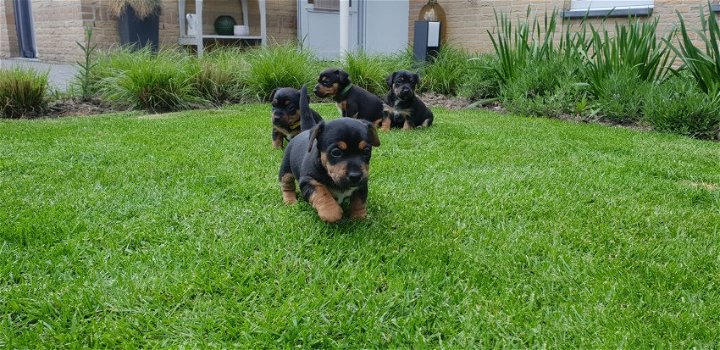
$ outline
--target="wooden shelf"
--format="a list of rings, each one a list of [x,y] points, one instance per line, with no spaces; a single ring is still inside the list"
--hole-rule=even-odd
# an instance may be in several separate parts
[[[264,38],[258,35],[246,35],[242,36],[228,35],[203,35],[202,38],[205,39],[231,40],[261,40]],[[197,45],[197,38],[194,36],[185,36],[179,38],[179,45]]]
[[[204,49],[204,39],[227,40],[258,40],[262,46],[266,46],[266,0],[257,0],[259,7],[260,35],[246,35],[242,36],[228,35],[218,35],[206,34],[190,36],[186,35],[186,27],[185,8],[186,2],[191,0],[178,0],[178,10],[180,35],[178,39],[179,45],[192,45],[197,47],[198,56],[202,56]],[[202,17],[204,0],[194,0],[195,6],[196,23],[195,28],[202,31],[203,25],[203,21]],[[248,0],[239,0],[242,6],[243,22],[246,26],[250,24],[248,4]],[[209,3],[214,1],[208,0]]]

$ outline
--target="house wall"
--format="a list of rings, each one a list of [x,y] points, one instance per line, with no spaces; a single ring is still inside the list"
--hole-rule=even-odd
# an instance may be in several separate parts
[[[116,18],[108,11],[107,0],[63,0],[61,1],[33,1],[32,6],[38,56],[41,60],[49,62],[74,63],[83,57],[83,53],[76,43],[84,41],[84,26],[93,28],[93,41],[99,49],[107,49],[118,45],[119,37]],[[281,42],[296,40],[296,2],[285,0],[266,0],[267,18],[267,34],[270,42]],[[19,55],[18,51],[12,0],[0,0],[0,58],[15,57]],[[160,19],[160,45],[164,47],[177,46],[179,35],[178,0],[162,0],[162,9]],[[213,24],[218,15],[231,14],[238,22],[242,21],[240,1],[210,1],[206,0],[204,8],[204,33],[214,33]],[[250,0],[249,7],[251,33],[259,35],[260,31],[259,14],[259,4],[257,0]],[[187,0],[187,12],[194,12],[194,0]]]
[[[275,43],[283,43],[297,40],[297,2],[289,0],[266,0],[266,27],[268,42]],[[217,17],[221,15],[230,15],[235,19],[238,24],[242,24],[243,17],[240,1],[223,1],[211,2],[205,1],[203,12],[203,33],[214,33],[214,22]],[[250,35],[260,35],[259,8],[259,2],[256,0],[250,0],[248,6],[250,29]],[[195,5],[193,0],[187,0],[186,9],[187,14],[195,12]]]
[[[463,48],[471,52],[492,52],[493,48],[487,31],[495,32],[495,12],[509,14],[511,19],[524,18],[530,5],[531,15],[540,18],[554,9],[561,10],[569,7],[570,0],[439,0],[440,4],[446,13],[447,21],[447,40],[452,45]],[[704,10],[707,15],[707,0],[655,0],[653,13],[651,17],[641,18],[645,21],[659,18],[658,35],[666,35],[674,26],[679,25],[676,11],[680,12],[684,18],[689,30],[694,31],[700,29],[700,7],[705,6]],[[423,5],[427,3],[427,0],[410,0],[410,17],[409,38],[412,43],[415,22]],[[569,24],[576,26],[580,23],[579,19],[562,20],[562,31]],[[604,26],[612,31],[615,21],[628,21],[621,17],[620,19],[608,19]],[[603,25],[603,21],[599,18],[588,21],[597,27]],[[561,35],[556,35],[558,41]]]
[[[18,52],[19,50],[17,46],[17,37],[15,31],[15,25],[13,9],[7,0],[0,2],[0,58],[6,58],[11,56],[11,52]]]

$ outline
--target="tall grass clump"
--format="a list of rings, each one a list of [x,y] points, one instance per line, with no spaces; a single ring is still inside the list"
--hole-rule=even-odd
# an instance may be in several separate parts
[[[482,54],[469,58],[467,64],[467,75],[458,88],[457,95],[472,100],[495,99],[500,95],[500,80],[496,69],[499,62],[497,56],[488,54]]]
[[[7,118],[19,118],[31,114],[37,114],[41,113],[47,109],[48,101],[47,93],[48,83],[48,73],[40,73],[30,69],[25,69],[16,68],[12,69],[0,69],[0,117]]]
[[[128,60],[119,60],[120,66],[109,71],[110,75],[102,80],[102,96],[117,105],[137,109],[143,109],[155,112],[173,111],[194,108],[207,102],[198,96],[195,84],[195,77],[199,72],[199,66],[195,60],[186,54],[165,50],[155,54],[147,48],[134,52],[131,60],[132,66],[127,66]]]
[[[317,66],[315,57],[310,51],[297,48],[293,43],[283,45],[275,45],[254,49],[248,52],[247,57],[248,69],[244,79],[249,92],[262,101],[266,101],[274,89],[280,87],[289,87],[300,88],[303,84],[312,82],[317,76]]]
[[[428,64],[424,67],[421,82],[421,90],[425,91],[429,90],[446,95],[456,95],[460,86],[464,83],[469,71],[469,65],[468,61],[470,57],[465,51],[450,45],[444,45],[435,57],[431,58]]]
[[[100,95],[103,87],[104,79],[115,76],[120,72],[126,71],[135,67],[139,64],[149,62],[152,58],[153,53],[146,49],[132,51],[130,47],[119,47],[106,51],[98,51],[92,69],[90,69],[86,78],[88,83],[87,84],[88,94],[93,95]],[[78,78],[75,83],[79,83]]]
[[[215,105],[220,105],[227,102],[237,102],[241,100],[244,94],[244,86],[243,75],[248,69],[248,65],[240,49],[234,48],[221,48],[209,52],[199,59],[199,71],[195,76],[194,81],[199,97],[209,101]]]
[[[348,53],[345,58],[343,65],[344,70],[348,73],[353,84],[363,88],[376,95],[382,96],[387,90],[386,78],[393,72],[397,70],[411,70],[412,60],[407,58],[407,54],[387,55],[370,55],[362,51]]]
[[[646,97],[645,118],[657,130],[666,131],[704,139],[720,138],[720,101],[708,95],[699,88],[692,78],[681,76],[672,77],[662,84],[658,84],[649,90]]]
[[[701,21],[701,30],[697,33],[704,46],[704,50],[696,45],[693,41],[682,16],[679,12],[677,13],[680,23],[680,39],[677,45],[666,39],[665,41],[680,58],[684,63],[683,68],[689,72],[694,78],[700,89],[709,95],[713,98],[720,98],[720,28],[718,25],[717,15],[710,9],[708,18],[704,15],[704,11],[701,9],[700,17]]]

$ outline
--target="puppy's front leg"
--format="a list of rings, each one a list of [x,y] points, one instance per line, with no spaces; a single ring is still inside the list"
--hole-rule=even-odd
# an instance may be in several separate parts
[[[414,126],[413,125],[409,120],[409,119],[406,118],[404,122],[403,127],[404,130],[408,130],[413,129]]]
[[[308,197],[308,200],[318,213],[319,217],[324,221],[330,223],[334,223],[339,221],[342,219],[343,213],[342,209],[325,185],[322,184],[316,181],[310,181],[309,187],[310,185],[312,187],[311,192]]]
[[[295,191],[295,179],[292,173],[285,173],[281,178],[281,188],[284,202],[287,204],[293,204],[297,202],[297,199]]]
[[[283,134],[273,128],[272,131],[272,140],[273,148],[277,149],[281,149],[283,148],[284,138]]]
[[[368,194],[367,187],[361,187],[352,194],[350,200],[350,219],[363,219],[367,218],[367,211],[366,206],[367,198]]]

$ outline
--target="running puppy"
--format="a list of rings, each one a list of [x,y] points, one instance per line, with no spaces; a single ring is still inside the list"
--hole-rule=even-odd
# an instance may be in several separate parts
[[[387,105],[385,109],[386,117],[392,120],[391,127],[401,127],[404,129],[412,129],[418,127],[428,127],[432,125],[433,119],[433,114],[415,94],[415,89],[419,81],[419,75],[406,71],[398,71],[393,73],[387,78],[387,82],[389,90],[385,102]]]
[[[310,116],[306,86],[302,87],[301,94],[301,118],[303,123],[302,132],[290,141],[285,151],[279,173],[279,177],[284,202],[289,204],[297,202],[295,182],[298,181],[302,195],[315,209],[322,220],[329,223],[335,223],[342,219],[343,215],[342,203],[349,199],[349,217],[353,219],[363,219],[367,217],[366,203],[368,195],[368,176],[372,147],[380,145],[375,126],[367,121],[348,118],[342,118],[315,124]],[[309,130],[305,130],[306,124],[313,124]]]
[[[347,72],[336,68],[329,68],[322,72],[314,89],[314,93],[319,97],[332,97],[341,111],[343,117],[355,118],[366,120],[378,126],[383,122],[383,130],[389,130],[390,126],[390,121],[385,125],[383,118],[383,103],[380,98],[360,87],[352,84]]]
[[[292,88],[287,87],[274,90],[271,95],[272,115],[272,143],[274,148],[279,149],[283,148],[285,140],[289,140],[301,132],[299,103],[300,95],[299,90]],[[311,108],[310,110],[312,117],[316,123],[322,120],[321,116]]]

